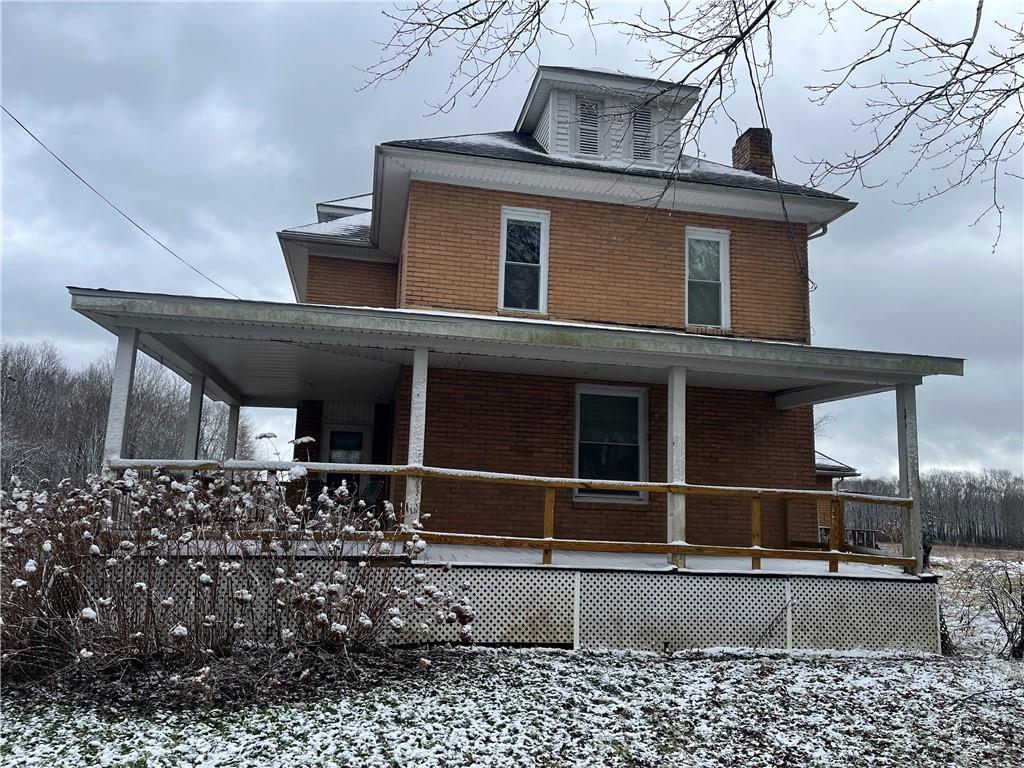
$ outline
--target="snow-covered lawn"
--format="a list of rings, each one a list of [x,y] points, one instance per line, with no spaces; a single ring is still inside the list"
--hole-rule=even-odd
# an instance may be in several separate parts
[[[76,708],[40,701],[37,706],[5,706],[0,763],[22,766],[446,766],[716,766],[938,766],[1017,767],[1024,762],[1024,665],[999,660],[926,657],[727,654],[712,652],[669,656],[647,653],[504,650],[437,651],[428,673],[359,691],[338,690],[310,697],[304,704],[248,705],[233,711],[160,711],[148,714]]]

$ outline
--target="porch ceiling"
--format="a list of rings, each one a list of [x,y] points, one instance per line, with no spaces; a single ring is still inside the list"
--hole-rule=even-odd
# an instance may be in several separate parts
[[[964,362],[960,359],[824,348],[788,343],[714,337],[670,331],[412,310],[335,307],[69,288],[73,309],[114,333],[123,328],[138,328],[140,349],[185,377],[204,375],[211,397],[244,405],[290,407],[302,399],[357,399],[377,402],[389,400],[401,365],[410,365],[414,347],[431,349],[430,366],[614,381],[664,383],[669,366],[685,366],[690,385],[776,392],[776,405],[785,408],[888,390],[902,383],[918,384],[923,376],[937,374],[962,375]]]

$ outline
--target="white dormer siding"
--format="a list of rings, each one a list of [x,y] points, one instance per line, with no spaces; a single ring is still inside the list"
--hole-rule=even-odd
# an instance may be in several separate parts
[[[576,158],[610,160],[652,167],[665,167],[674,164],[679,148],[679,135],[684,106],[665,105],[656,101],[646,105],[617,93],[556,88],[552,92],[534,132],[534,137],[550,154]],[[588,108],[596,103],[600,107],[596,129],[597,141],[595,152],[593,127],[588,119],[593,114]],[[635,142],[637,132],[641,138]],[[642,111],[637,121],[638,110]]]
[[[551,153],[551,133],[552,113],[551,106],[553,94],[546,102],[533,135],[535,140],[547,151]]]

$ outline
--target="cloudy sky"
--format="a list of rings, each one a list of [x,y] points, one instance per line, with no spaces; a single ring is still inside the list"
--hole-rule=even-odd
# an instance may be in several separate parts
[[[274,232],[314,220],[314,202],[367,192],[372,182],[372,145],[385,140],[512,129],[533,72],[525,67],[512,74],[479,105],[462,101],[449,114],[433,115],[425,102],[442,96],[452,60],[444,51],[420,63],[401,79],[363,91],[360,69],[374,62],[389,26],[378,4],[6,4],[2,5],[2,102],[73,167],[184,257],[243,297],[286,301],[293,298]],[[924,466],[1022,468],[1024,300],[1020,183],[1005,183],[1003,235],[994,250],[995,218],[971,226],[991,192],[980,185],[913,209],[898,204],[938,182],[935,173],[922,173],[899,187],[845,189],[861,205],[811,244],[814,344],[967,357],[964,379],[928,380],[918,393]],[[57,164],[5,117],[3,121],[2,330],[5,340],[53,340],[76,365],[112,351],[112,337],[68,309],[67,285],[204,295],[224,295],[139,234]],[[776,27],[776,71],[766,93],[779,173],[789,181],[806,181],[808,170],[799,159],[840,153],[864,142],[849,126],[859,113],[857,96],[845,96],[824,110],[811,104],[803,87],[856,48],[860,35],[817,36],[823,21],[808,11]],[[829,406],[836,419],[819,440],[819,448],[872,474],[895,470],[895,400],[890,393]],[[571,17],[560,25],[578,44],[550,38],[542,45],[542,62],[638,71],[643,52],[609,29],[597,28],[594,39]],[[704,138],[702,149],[710,158],[726,162],[736,129],[725,123]],[[257,424],[287,436],[291,418],[284,412],[253,411]],[[959,29],[971,9],[943,3],[944,23]],[[756,124],[749,105],[737,101],[732,110],[742,126]],[[885,161],[895,171],[909,160],[905,149]]]

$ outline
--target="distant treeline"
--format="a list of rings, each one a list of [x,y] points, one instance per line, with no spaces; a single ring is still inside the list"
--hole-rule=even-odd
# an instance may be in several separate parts
[[[5,484],[13,474],[32,484],[43,477],[56,481],[68,477],[77,483],[100,468],[112,380],[113,361],[112,354],[79,369],[69,367],[59,350],[49,343],[3,343],[0,388],[0,477]],[[128,456],[169,458],[182,456],[189,387],[184,380],[144,355],[138,355],[128,425]],[[224,404],[205,401],[200,440],[201,457],[223,459],[229,409]],[[239,424],[238,456],[253,456],[253,430],[243,414]]]
[[[921,503],[925,536],[929,541],[953,544],[1024,548],[1024,478],[1007,470],[964,471],[958,470],[935,470],[922,475]],[[847,526],[853,528],[869,528],[889,533],[898,530],[897,517],[891,508],[869,505],[851,504],[847,511]],[[842,487],[849,491],[897,496],[898,485],[895,479],[856,478],[844,481]]]

